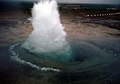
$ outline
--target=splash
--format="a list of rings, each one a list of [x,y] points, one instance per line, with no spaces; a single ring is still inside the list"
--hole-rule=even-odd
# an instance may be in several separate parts
[[[53,60],[62,61],[67,61],[71,59],[71,50],[69,45],[67,41],[66,40],[66,34],[64,30],[64,28],[61,23],[60,20],[58,11],[57,6],[57,4],[55,0],[49,1],[50,0],[46,1],[39,2],[33,6],[32,11],[32,22],[33,30],[29,36],[29,38],[24,42],[26,43],[23,43],[22,47],[28,50],[33,53],[37,54],[44,55],[45,58],[48,58]]]
[[[20,58],[18,53],[14,50],[15,48],[16,47],[21,44],[17,43],[15,44],[10,46],[9,50],[11,54],[11,58],[16,61],[22,64],[24,64],[28,65],[33,68],[43,71],[48,71],[61,72],[61,70],[59,69],[57,69],[49,67],[41,67],[37,65],[30,62],[24,60]]]

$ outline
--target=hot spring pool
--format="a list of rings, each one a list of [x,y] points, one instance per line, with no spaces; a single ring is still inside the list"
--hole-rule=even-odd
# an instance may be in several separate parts
[[[50,53],[46,54],[42,53],[41,54],[37,54],[30,52],[27,50],[23,48],[22,48],[20,43],[18,43],[11,45],[9,50],[10,50],[11,55],[12,59],[13,59],[23,64],[27,64],[27,65],[37,69],[39,69],[43,67],[46,67],[58,69],[62,71],[62,70],[68,71],[66,70],[71,71],[76,71],[80,69],[80,70],[93,67],[97,67],[106,65],[110,63],[110,64],[115,61],[117,57],[114,55],[117,55],[113,52],[109,52],[109,50],[102,49],[103,46],[106,47],[103,45],[97,45],[97,41],[95,46],[95,43],[94,45],[90,43],[86,42],[82,42],[76,43],[77,42],[73,43],[75,42],[71,43],[71,47],[72,55],[71,53],[72,57],[71,60],[67,61],[64,61],[64,58],[67,59],[65,55],[64,57],[65,54],[61,56],[59,56],[54,53]],[[100,49],[100,46],[102,47]],[[51,55],[48,55],[49,54]],[[73,68],[70,68],[71,67]]]

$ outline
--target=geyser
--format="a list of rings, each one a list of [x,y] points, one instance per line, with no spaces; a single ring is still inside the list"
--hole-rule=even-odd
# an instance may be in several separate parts
[[[68,61],[72,59],[71,50],[69,45],[67,41],[66,40],[66,34],[64,30],[64,28],[61,23],[60,20],[58,11],[57,6],[57,4],[55,0],[49,1],[49,0],[47,1],[43,1],[39,2],[33,6],[32,11],[32,22],[33,30],[29,36],[29,37],[22,45],[22,47],[30,51],[31,52],[36,54],[40,56],[43,56],[43,58],[47,58],[58,61],[64,61],[64,62]]]

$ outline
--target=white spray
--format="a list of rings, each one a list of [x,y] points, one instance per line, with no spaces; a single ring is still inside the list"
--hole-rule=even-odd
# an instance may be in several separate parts
[[[34,4],[32,11],[32,22],[33,30],[30,35],[28,39],[23,43],[22,47],[28,50],[33,53],[40,54],[46,54],[48,56],[50,55],[51,57],[50,53],[52,53],[56,55],[63,56],[63,55],[67,57],[61,57],[63,58],[58,57],[54,57],[58,59],[60,58],[60,59],[64,60],[65,58],[65,61],[70,60],[71,56],[71,52],[70,47],[66,40],[66,34],[64,30],[64,28],[61,23],[59,17],[58,9],[57,8],[57,4],[55,0],[50,1],[48,0],[47,1],[39,2],[36,4]]]

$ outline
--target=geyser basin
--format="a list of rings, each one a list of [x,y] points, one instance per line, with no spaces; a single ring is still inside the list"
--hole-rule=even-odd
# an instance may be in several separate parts
[[[59,18],[59,14],[57,8],[57,4],[55,0],[49,1],[49,0],[47,1],[39,2],[36,4],[34,4],[32,11],[32,22],[33,30],[29,36],[29,38],[23,43],[22,47],[33,53],[38,54],[45,56],[44,58],[48,58],[58,61],[64,61],[62,62],[68,61],[72,59],[72,57],[71,53],[72,53],[69,45],[67,41],[66,40],[66,34],[64,30],[64,28],[61,23]]]
[[[64,71],[62,70],[69,71],[74,71],[72,72],[79,70],[85,70],[83,69],[87,70],[88,69],[89,71],[89,68],[94,70],[94,68],[98,68],[101,67],[103,68],[113,63],[118,57],[114,56],[117,54],[113,52],[109,52],[110,47],[106,47],[112,43],[108,41],[105,41],[105,39],[103,39],[103,42],[99,41],[101,40],[95,39],[97,40],[92,39],[90,40],[88,41],[91,41],[96,42],[94,44],[90,42],[84,41],[82,41],[78,43],[77,41],[80,41],[78,40],[72,41],[71,47],[72,51],[73,52],[72,57],[74,57],[74,60],[70,61],[70,60],[66,62],[60,62],[62,61],[51,57],[57,56],[54,54],[51,55],[54,55],[50,57],[45,55],[39,54],[37,54],[30,52],[27,50],[21,47],[21,44],[17,44],[13,45],[10,47],[10,52],[12,53],[12,57],[15,61],[16,60],[21,63],[24,64],[30,65],[32,67],[37,69],[41,69],[43,67],[51,67],[56,69],[56,68],[61,70]],[[104,45],[99,45],[99,43],[101,43]],[[106,43],[107,43],[107,45],[105,44],[102,43]],[[104,49],[101,48],[103,47]]]
[[[33,72],[38,71],[38,73],[33,73],[34,75],[38,75],[38,80],[40,80],[39,75],[40,74],[46,75],[46,73],[48,73],[46,77],[47,78],[45,81],[51,82],[47,80],[51,78],[51,77],[57,79],[55,80],[61,84],[65,83],[66,84],[71,84],[71,81],[73,84],[77,81],[84,81],[89,80],[87,81],[93,82],[94,80],[98,81],[103,80],[115,79],[119,77],[119,75],[118,75],[120,70],[119,67],[120,66],[119,59],[119,39],[118,37],[110,36],[109,35],[112,31],[115,35],[116,30],[112,29],[109,28],[104,26],[92,24],[76,24],[68,23],[70,24],[65,24],[66,31],[68,35],[67,35],[69,39],[69,43],[74,54],[73,55],[76,59],[73,61],[61,62],[52,60],[45,58],[46,59],[42,58],[47,56],[43,55],[32,53],[25,49],[20,46],[22,45],[16,45],[13,49],[13,51],[19,55],[18,57],[22,60],[22,62],[26,61],[28,65],[34,64],[33,68],[34,67],[38,68],[38,66],[41,67],[50,67],[61,70],[61,73],[56,73],[48,74],[52,72],[51,71],[41,73],[41,71],[34,69]],[[56,82],[54,83],[51,84],[56,84]],[[30,23],[30,26],[32,29],[31,25]],[[44,83],[42,81],[42,83],[40,82],[42,84]],[[86,84],[89,82],[85,83]]]

